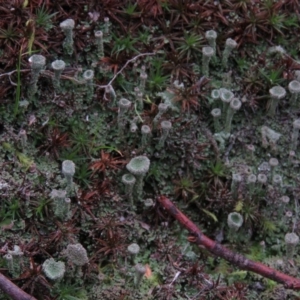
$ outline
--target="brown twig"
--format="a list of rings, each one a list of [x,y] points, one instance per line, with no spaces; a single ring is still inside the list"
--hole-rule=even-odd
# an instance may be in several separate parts
[[[37,300],[36,298],[28,294],[21,289],[13,283],[2,274],[0,272],[0,289],[5,293],[15,300]]]
[[[176,207],[168,198],[164,196],[160,196],[158,199],[159,203],[167,210],[169,214],[173,216],[176,220],[192,234],[192,237],[189,237],[188,240],[195,243],[199,246],[204,246],[211,253],[215,255],[223,258],[241,269],[251,271],[258,274],[262,276],[283,284],[285,288],[300,290],[300,279],[295,278],[283,273],[277,271],[261,263],[250,260],[240,254],[234,252],[230,250],[204,235],[191,220],[180,211]]]

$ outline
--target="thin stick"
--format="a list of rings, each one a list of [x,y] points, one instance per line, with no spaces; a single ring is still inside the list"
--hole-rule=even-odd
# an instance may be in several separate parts
[[[204,235],[191,220],[180,211],[176,207],[168,198],[164,196],[160,196],[158,199],[159,203],[166,209],[169,214],[173,216],[176,220],[193,235],[187,239],[189,240],[187,241],[195,243],[199,246],[204,246],[208,251],[216,256],[221,257],[233,264],[241,269],[247,270],[261,275],[262,276],[283,284],[285,288],[300,290],[300,279],[292,277],[286,274],[282,273],[263,264],[259,262],[252,261],[241,255],[232,251]]]
[[[156,53],[140,53],[140,54],[127,61],[123,67],[117,72],[106,86],[103,87],[106,87],[107,85],[111,85],[112,83],[121,72],[122,74],[122,71],[126,68],[129,63],[134,61],[138,58],[144,56],[149,56],[156,55]],[[97,86],[100,87],[102,86]]]
[[[15,300],[37,300],[36,298],[28,294],[21,289],[13,283],[2,274],[0,272],[0,289],[5,293]]]
[[[123,71],[128,65],[129,63],[133,62],[139,58],[139,57],[146,56],[152,56],[157,54],[155,53],[141,53],[128,60],[124,65],[113,77],[109,82],[108,84],[104,85],[97,85],[95,84],[93,85],[99,88],[105,88],[109,85],[111,85],[118,75],[120,75]],[[85,84],[85,80],[78,80],[75,78],[65,75],[61,75],[61,78],[70,80],[78,84]],[[16,84],[12,82],[10,76],[16,72],[17,72],[17,70],[13,70],[13,71],[1,74],[0,73],[0,78],[4,76],[9,76],[9,78],[11,82],[11,84],[16,85]],[[47,75],[51,77],[55,74],[54,73],[48,70],[44,70],[42,73],[42,75]],[[18,72],[26,72],[31,71],[28,69],[23,69],[25,70],[21,70]]]

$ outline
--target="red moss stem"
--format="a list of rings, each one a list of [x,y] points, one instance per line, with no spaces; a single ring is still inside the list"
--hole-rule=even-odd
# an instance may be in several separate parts
[[[164,196],[160,196],[158,199],[159,203],[166,209],[169,214],[173,216],[176,220],[192,234],[192,237],[187,238],[189,241],[195,243],[199,246],[204,246],[208,251],[216,256],[221,257],[241,269],[251,271],[276,282],[281,283],[287,288],[296,290],[300,290],[300,279],[295,278],[283,273],[277,271],[259,262],[252,261],[248,259],[240,254],[236,253],[225,247],[213,240],[204,235],[191,220],[180,211],[168,198]]]
[[[17,300],[37,300],[36,298],[28,294],[21,289],[13,283],[7,278],[2,274],[0,272],[0,288],[5,294],[9,295],[12,299]]]

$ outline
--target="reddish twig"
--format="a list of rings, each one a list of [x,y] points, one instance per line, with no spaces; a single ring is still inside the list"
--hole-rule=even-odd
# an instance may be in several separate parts
[[[2,274],[0,272],[0,288],[5,294],[9,295],[12,299],[17,300],[37,300],[36,298],[28,294],[21,289],[13,283]]]
[[[167,210],[169,214],[173,216],[178,222],[190,232],[193,236],[188,238],[189,241],[195,243],[199,246],[204,246],[211,253],[215,255],[223,258],[241,269],[251,271],[258,274],[262,276],[283,284],[285,288],[300,290],[300,279],[295,278],[283,273],[277,271],[261,263],[250,260],[240,254],[234,252],[205,236],[190,219],[186,216],[179,210],[176,207],[168,198],[164,196],[160,196],[158,199],[159,203]]]

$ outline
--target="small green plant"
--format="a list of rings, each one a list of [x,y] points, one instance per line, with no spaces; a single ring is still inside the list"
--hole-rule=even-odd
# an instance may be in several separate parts
[[[54,286],[51,292],[52,295],[55,296],[55,299],[60,300],[86,300],[87,298],[87,293],[83,288],[78,286],[78,284],[62,283],[61,283]]]
[[[89,166],[87,163],[84,163],[77,165],[77,169],[76,173],[74,177],[77,183],[84,188],[89,188],[91,183],[91,182],[90,178],[92,174],[92,170],[90,170]]]
[[[8,29],[0,28],[0,39],[4,40],[4,43],[7,44],[13,43],[17,43],[20,37],[20,33],[15,29],[12,23],[10,23],[7,28]]]
[[[44,218],[44,217],[48,217],[50,215],[50,211],[52,202],[51,199],[45,198],[41,198],[43,199],[35,200],[31,201],[30,203],[34,210],[35,215],[41,220],[45,219]]]
[[[287,24],[286,22],[288,19],[286,14],[281,14],[277,12],[273,12],[275,13],[271,13],[265,21],[271,28],[271,32],[272,34],[274,30],[282,35],[284,35],[283,31],[281,30],[286,29],[287,29],[286,25],[290,23],[291,24],[295,23],[294,22],[294,20],[290,20]]]
[[[166,88],[167,84],[169,81],[170,76],[168,74],[164,74],[163,67],[163,61],[161,60],[155,60],[151,62],[151,66],[148,79],[149,84],[149,90],[151,90],[153,92],[160,91]]]
[[[15,222],[13,221],[17,219],[17,217],[20,217],[20,208],[19,200],[18,200],[14,198],[15,199],[13,199],[9,201],[3,201],[1,206],[0,213],[0,226],[6,226]]]
[[[212,183],[217,186],[222,186],[223,184],[222,178],[223,179],[226,177],[227,169],[225,165],[220,161],[219,160],[214,163],[215,164],[210,164],[208,171],[208,183]]]
[[[74,147],[71,148],[62,150],[58,158],[58,160],[62,162],[64,160],[71,160],[76,163],[79,163],[87,160],[87,158],[85,154],[80,152],[78,148]]]
[[[41,27],[48,31],[53,28],[53,24],[51,19],[59,12],[51,13],[49,13],[44,4],[41,7],[37,8],[35,15],[35,23],[37,27]]]
[[[249,68],[249,63],[245,58],[237,57],[233,57],[233,59],[234,59],[236,63],[238,68],[239,68],[240,72],[243,72],[248,70]]]
[[[112,54],[115,54],[117,58],[118,56],[118,55],[124,51],[127,54],[132,53],[130,52],[137,53],[138,51],[135,47],[137,40],[138,39],[134,38],[129,34],[127,36],[123,37],[118,37],[117,35],[113,34],[112,34],[114,41],[114,45],[112,49]]]
[[[174,191],[177,198],[178,197],[183,198],[184,201],[188,201],[187,200],[189,196],[193,196],[196,194],[195,189],[198,185],[196,181],[195,181],[189,176],[183,176],[178,179],[173,181],[173,182],[175,185]]]
[[[257,224],[257,221],[260,220],[259,209],[258,205],[257,205],[251,201],[253,200],[248,199],[244,201],[241,209],[240,212],[242,214],[245,221],[245,225]]]
[[[278,226],[273,221],[266,217],[261,217],[260,219],[260,223],[262,228],[262,232],[264,236],[271,236],[275,234],[278,229]]]
[[[149,45],[150,41],[151,43],[151,38],[152,36],[150,32],[146,30],[144,31],[139,31],[138,36],[138,41],[146,45]]]
[[[198,34],[191,32],[184,32],[184,37],[179,40],[179,45],[177,48],[177,52],[178,50],[180,57],[185,57],[188,62],[192,57],[197,58],[198,55],[201,54],[201,47],[203,44],[203,38]]]
[[[73,150],[76,151],[76,150],[87,155],[92,151],[92,148],[93,140],[91,140],[89,133],[81,128],[84,125],[82,124],[81,124],[77,127],[73,127],[72,129],[73,133],[71,134],[70,141],[71,141]]]
[[[20,217],[20,211],[21,207],[19,199],[15,198],[13,198],[9,203],[9,204],[8,208],[12,218],[14,220],[19,217]]]
[[[259,68],[259,72],[261,75],[262,79],[266,80],[269,85],[278,85],[282,84],[285,80],[283,77],[283,68],[282,68],[267,70],[261,68],[260,70]]]
[[[133,4],[131,3],[130,2],[126,8],[125,7],[123,11],[130,16],[134,15],[136,11],[137,5],[137,3]]]

